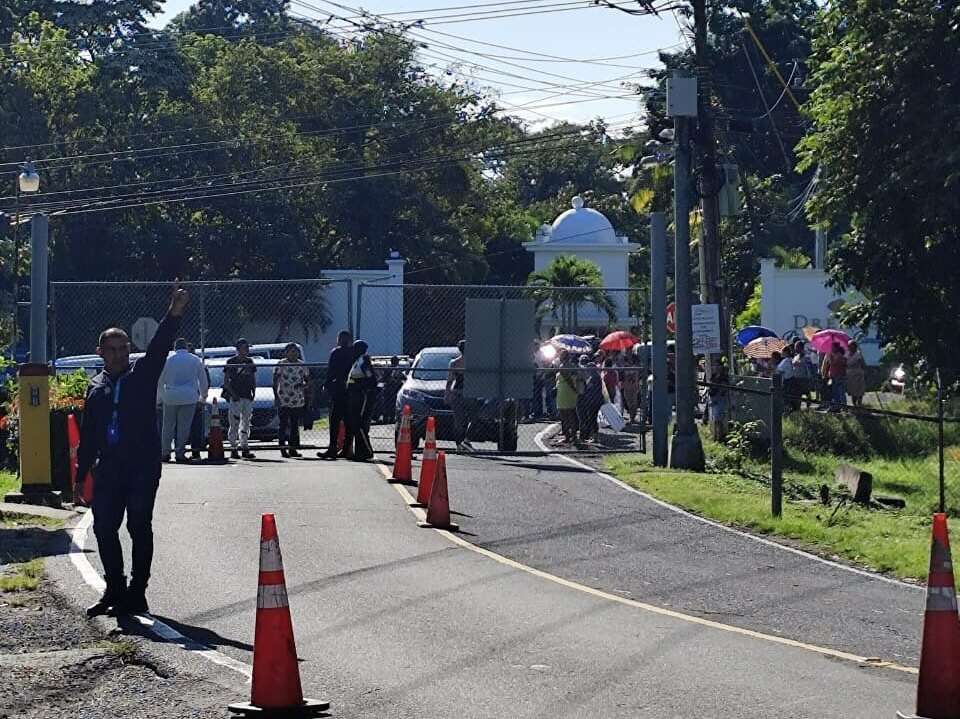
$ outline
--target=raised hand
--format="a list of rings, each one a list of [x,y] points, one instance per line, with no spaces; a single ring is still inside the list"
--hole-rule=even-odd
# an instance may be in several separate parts
[[[190,300],[189,293],[186,289],[181,288],[179,280],[175,282],[169,308],[169,314],[177,317],[182,316]]]

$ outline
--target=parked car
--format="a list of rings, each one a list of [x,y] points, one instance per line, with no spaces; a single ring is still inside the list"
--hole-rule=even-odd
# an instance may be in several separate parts
[[[262,440],[275,440],[279,435],[279,420],[273,392],[273,370],[279,360],[258,357],[252,357],[257,368],[255,393],[251,423],[251,439]],[[228,424],[229,401],[222,397],[226,359],[213,359],[206,362],[210,377],[210,387],[207,398],[205,410],[204,437],[209,434],[209,419],[212,414],[213,399],[216,399],[222,425],[225,432]]]
[[[436,419],[437,440],[455,440],[453,413],[446,403],[444,397],[449,364],[458,354],[457,347],[427,347],[417,354],[407,377],[396,398],[396,432],[398,432],[404,405],[410,405],[412,416],[411,442],[416,448],[424,435],[428,415]],[[518,417],[517,403],[513,398],[502,401],[477,399],[473,410],[470,440],[496,442],[500,451],[515,451],[517,447]],[[503,430],[501,438],[501,423]]]

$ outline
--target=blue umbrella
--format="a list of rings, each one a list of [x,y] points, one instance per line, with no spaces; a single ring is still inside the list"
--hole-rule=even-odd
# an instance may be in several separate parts
[[[761,337],[778,337],[778,334],[772,330],[761,326],[752,325],[743,328],[738,331],[736,337],[738,344],[743,348],[752,341]]]
[[[593,348],[590,342],[579,336],[570,334],[560,334],[551,338],[548,342],[557,349],[573,353],[587,353],[592,352]]]

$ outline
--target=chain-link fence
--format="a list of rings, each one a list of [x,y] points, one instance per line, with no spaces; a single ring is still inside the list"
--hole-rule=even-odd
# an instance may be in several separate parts
[[[437,420],[439,447],[454,451],[541,453],[547,451],[643,451],[645,447],[644,401],[650,356],[647,346],[599,352],[599,342],[611,331],[626,330],[643,339],[647,328],[638,291],[627,289],[437,285],[396,285],[369,283],[358,286],[357,335],[369,343],[372,355],[401,357],[412,368],[385,389],[379,402],[389,410],[374,419],[370,435],[375,451],[392,451],[398,411],[404,405],[412,406],[414,442],[422,440],[428,415]],[[457,343],[466,339],[463,370],[451,373],[450,364],[458,356]],[[576,334],[569,346],[547,342],[557,334]],[[603,405],[614,406],[623,423],[609,409],[600,410]],[[572,379],[573,391],[564,386],[567,375]],[[561,412],[567,421],[564,435]],[[612,423],[602,421],[605,411]],[[569,431],[575,416],[576,430]]]
[[[881,509],[897,509],[910,516],[927,517],[936,510],[960,515],[960,401],[953,397],[947,381],[939,393],[935,378],[929,381],[924,392],[909,397],[887,391],[868,392],[857,400],[832,396],[830,383],[818,378],[803,381],[791,380],[776,387],[770,377],[734,377],[724,384],[702,382],[700,410],[712,430],[703,432],[713,470],[736,473],[767,485],[771,492],[771,510],[776,512],[780,499],[822,503],[832,521],[842,521],[842,510],[857,503]],[[710,402],[718,404],[714,416],[711,421]]]
[[[245,337],[250,343],[263,344],[299,342],[307,359],[325,358],[338,330],[352,327],[354,304],[349,280],[270,280],[249,281],[183,282],[191,295],[191,303],[182,321],[180,333],[202,353],[219,348],[232,347],[238,337]],[[115,326],[126,329],[131,337],[134,352],[144,351],[157,322],[165,313],[170,297],[172,282],[53,282],[51,286],[51,309],[50,338],[55,359],[88,355],[94,352],[99,334],[105,328]]]
[[[222,397],[225,360],[235,353],[236,339],[245,338],[258,365],[251,431],[253,441],[276,443],[279,425],[273,390],[273,366],[283,355],[283,348],[289,341],[299,344],[310,371],[312,391],[304,436],[304,442],[327,446],[326,398],[319,389],[326,375],[326,358],[339,330],[352,328],[355,300],[350,280],[274,280],[248,281],[185,282],[181,285],[189,291],[192,299],[178,331],[204,359],[211,382],[198,442],[203,447],[215,398],[224,421],[226,404]],[[54,365],[58,373],[82,369],[93,375],[103,364],[94,353],[101,330],[117,325],[130,333],[133,355],[144,351],[170,301],[172,282],[56,282],[51,285],[50,342],[55,351]]]

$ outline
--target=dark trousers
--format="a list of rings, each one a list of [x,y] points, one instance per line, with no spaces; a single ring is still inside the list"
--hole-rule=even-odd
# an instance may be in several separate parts
[[[152,517],[159,479],[149,479],[143,473],[129,472],[98,471],[95,482],[95,490],[92,505],[94,520],[94,530],[108,586],[122,585],[125,579],[123,555],[118,532],[126,511],[127,527],[132,543],[131,587],[145,588],[149,579],[153,553]]]
[[[190,432],[190,436],[189,440],[191,449],[194,453],[198,453],[205,448],[206,440],[203,434],[204,414],[204,404],[198,404],[197,409],[194,414]]]
[[[331,394],[331,404],[329,414],[329,433],[330,437],[329,441],[328,454],[335,455],[337,452],[337,438],[341,421],[346,422],[346,418],[348,413],[347,398],[347,393],[345,389],[334,390]]]
[[[303,419],[304,407],[280,407],[278,411],[279,417],[279,443],[281,447],[288,446],[294,449],[299,449],[300,445],[300,426]]]
[[[368,434],[370,416],[372,412],[372,397],[362,389],[348,390],[348,410],[346,424],[346,437],[344,445],[345,451],[352,447],[355,459],[370,459],[373,455]]]

